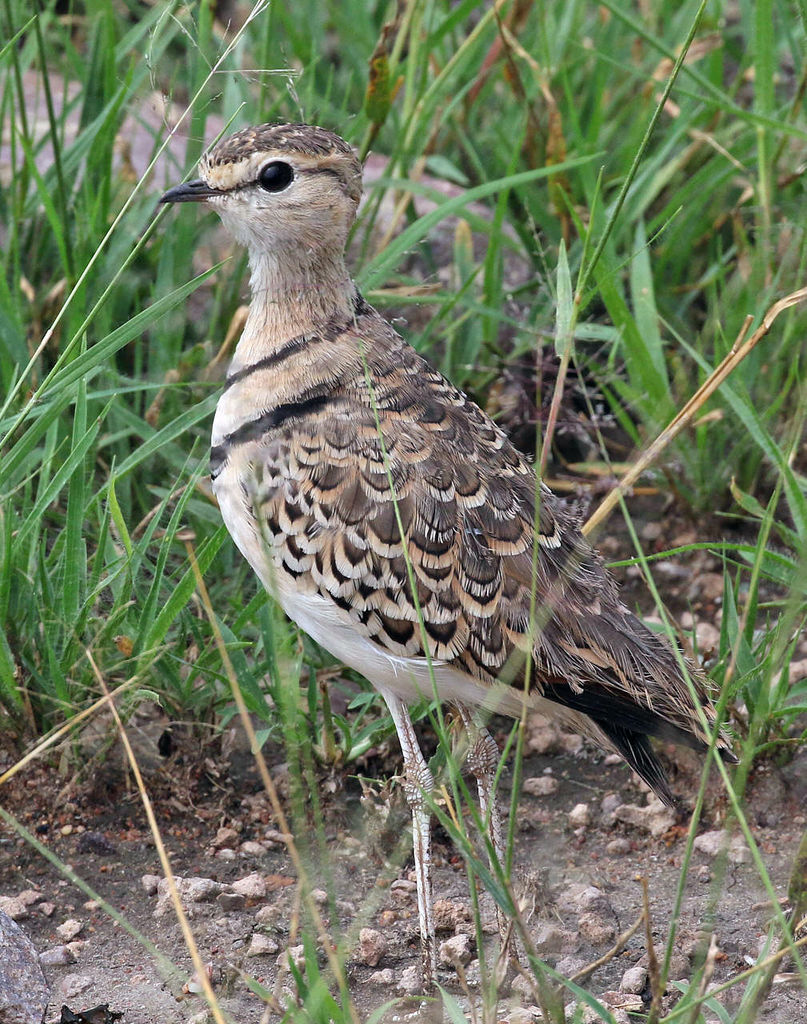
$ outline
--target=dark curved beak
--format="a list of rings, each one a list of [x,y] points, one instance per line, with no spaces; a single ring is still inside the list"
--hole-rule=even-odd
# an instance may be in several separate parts
[[[159,203],[199,202],[204,201],[211,197],[224,194],[222,191],[210,187],[202,179],[197,179],[172,187],[161,196]]]

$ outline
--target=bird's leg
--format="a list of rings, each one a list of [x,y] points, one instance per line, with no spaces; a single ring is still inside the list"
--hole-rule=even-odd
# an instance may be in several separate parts
[[[404,792],[412,814],[414,859],[416,878],[422,958],[422,977],[424,992],[429,993],[434,987],[437,968],[435,925],[433,913],[429,797],[434,785],[433,778],[419,746],[412,722],[406,706],[397,696],[383,689],[382,693],[396,728],[403,754],[404,774]]]
[[[497,744],[486,728],[481,725],[473,713],[465,706],[459,703],[458,708],[468,736],[469,747],[466,759],[467,768],[476,779],[481,818],[491,840],[492,850],[489,859],[492,870],[496,871],[494,856],[503,870],[507,861],[503,826],[494,790],[494,782],[500,754]],[[511,925],[501,907],[496,903],[496,919],[502,945],[502,959],[505,964],[509,958],[511,947]]]
[[[465,705],[457,705],[468,735],[469,747],[466,757],[467,768],[476,779],[480,809],[480,815],[488,830],[492,845],[499,863],[503,866],[505,862],[505,846],[503,826],[494,791],[494,781],[500,755],[498,746],[488,730],[478,722],[472,712]]]

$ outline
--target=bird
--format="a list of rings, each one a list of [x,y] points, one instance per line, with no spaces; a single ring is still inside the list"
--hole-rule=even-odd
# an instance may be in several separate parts
[[[500,749],[483,722],[488,711],[517,717],[534,707],[624,759],[667,805],[676,802],[649,736],[704,750],[712,743],[726,761],[734,761],[729,736],[718,724],[706,679],[666,639],[652,631],[625,606],[602,558],[581,534],[579,513],[542,483],[534,465],[512,445],[505,431],[426,360],[363,298],[346,267],[346,245],[362,194],[362,165],[348,142],[330,130],[309,124],[261,124],[222,138],[201,156],[198,178],[171,187],[160,203],[204,203],[218,214],[229,233],[248,252],[251,303],[214,416],[210,460],[212,484],[224,522],[238,548],[290,619],[341,662],[362,674],[384,698],[401,743],[404,792],[411,811],[424,992],[432,989],[437,970],[431,875],[430,804],[434,780],[419,745],[408,708],[424,695],[454,706],[468,734],[467,767],[476,778],[480,809],[494,855],[504,862],[504,833],[493,787]]]

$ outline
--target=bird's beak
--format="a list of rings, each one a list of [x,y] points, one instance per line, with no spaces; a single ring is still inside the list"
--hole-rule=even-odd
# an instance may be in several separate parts
[[[201,202],[215,196],[225,194],[220,190],[210,187],[202,179],[196,179],[173,187],[164,193],[158,203]]]

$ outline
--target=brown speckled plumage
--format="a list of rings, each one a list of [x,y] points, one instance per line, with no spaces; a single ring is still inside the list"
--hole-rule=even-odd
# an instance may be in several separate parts
[[[343,265],[344,244],[360,193],[361,168],[346,143],[324,129],[293,125],[250,128],[220,143],[202,160],[202,182],[195,183],[238,239],[249,247],[253,304],[213,426],[212,475],[224,518],[239,547],[290,615],[327,648],[403,703],[436,685],[440,696],[465,708],[485,706],[517,715],[522,707],[526,664],[530,662],[528,701],[620,753],[668,803],[673,798],[647,736],[656,735],[702,749],[707,741],[698,712],[715,721],[702,676],[689,666],[700,709],[693,701],[676,653],[626,609],[601,559],[581,535],[573,512],[536,479],[534,469],[486,414],[419,356],[357,292]],[[256,176],[271,161],[289,162],[294,182],[274,195],[263,192]]]
[[[237,163],[256,152],[276,151],[274,152],[292,151],[307,157],[327,157],[335,152],[353,158],[352,148],[339,136],[321,127],[303,124],[265,124],[243,129],[224,139],[204,155],[202,165],[206,168]]]

